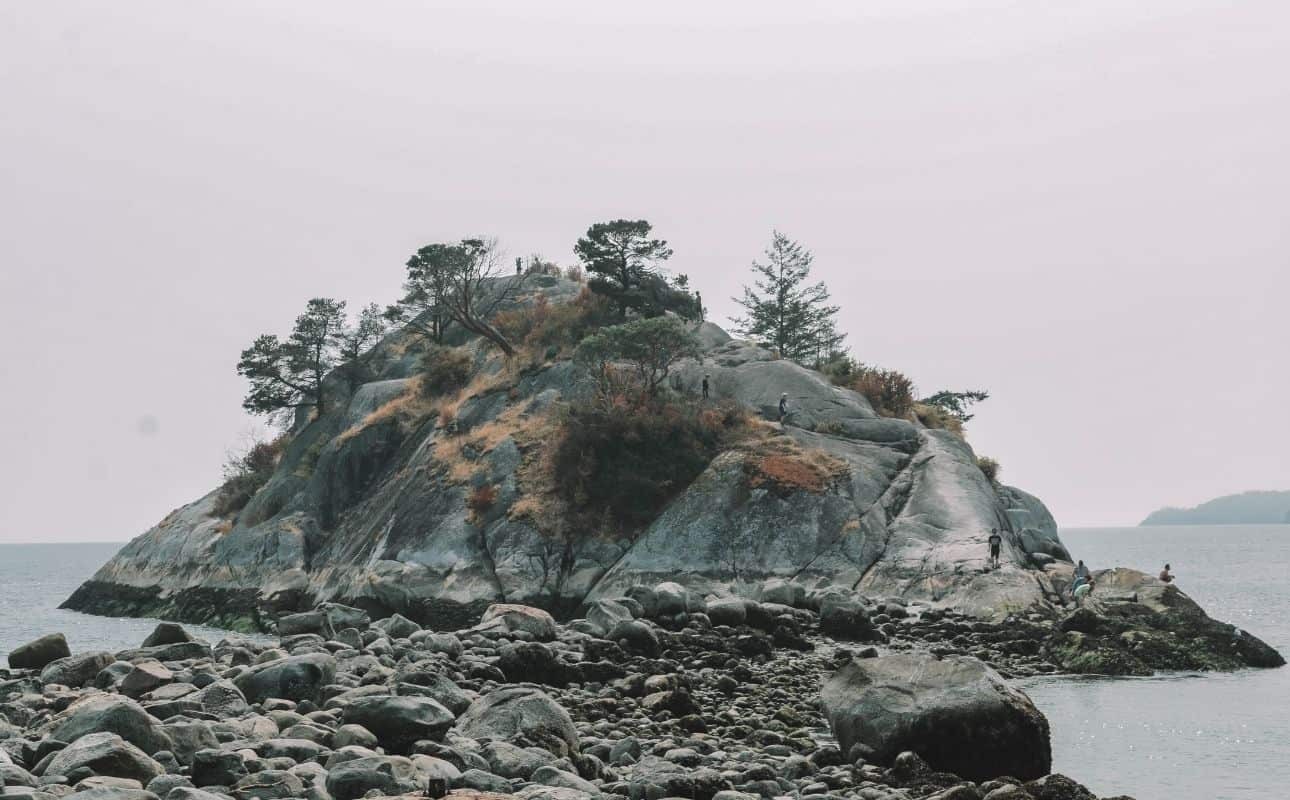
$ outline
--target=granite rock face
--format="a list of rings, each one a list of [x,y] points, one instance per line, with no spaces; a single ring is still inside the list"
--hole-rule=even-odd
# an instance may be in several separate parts
[[[496,602],[543,606],[562,618],[589,601],[623,595],[627,586],[673,580],[703,595],[746,596],[766,578],[928,601],[994,618],[1049,602],[1056,596],[1046,565],[1069,558],[1042,503],[1023,492],[993,485],[983,476],[966,441],[916,423],[877,417],[864,397],[750,343],[734,341],[709,322],[697,331],[707,350],[702,360],[679,364],[671,380],[676,391],[695,393],[707,373],[715,401],[733,401],[762,416],[774,417],[780,393],[789,394],[785,441],[837,468],[825,486],[802,488],[765,481],[757,455],[733,449],[722,454],[637,537],[616,539],[587,535],[556,542],[520,510],[530,498],[521,479],[526,451],[581,384],[572,361],[558,359],[532,366],[504,387],[473,390],[461,401],[450,432],[433,418],[410,429],[375,412],[407,390],[416,368],[414,336],[394,333],[369,354],[376,379],[352,391],[334,380],[331,410],[312,422],[302,420],[273,477],[233,520],[214,516],[215,491],[181,508],[123,548],[66,602],[65,607],[104,614],[157,616],[247,630],[271,630],[278,616],[306,612],[282,624],[324,634],[342,630],[311,610],[325,600],[356,606],[378,618],[395,613],[438,629],[465,626]],[[543,275],[528,293],[555,303],[576,296],[577,285]],[[462,339],[481,376],[497,375],[504,367],[480,342]],[[1002,568],[987,572],[986,538],[995,526],[1006,536]],[[472,491],[487,484],[497,498],[484,512],[470,507]],[[486,445],[471,446],[473,431],[488,432]],[[460,479],[463,458],[471,478]]]

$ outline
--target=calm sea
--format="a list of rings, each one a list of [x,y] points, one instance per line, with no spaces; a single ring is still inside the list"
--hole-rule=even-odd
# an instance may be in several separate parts
[[[1290,668],[1223,675],[1172,674],[1146,679],[1035,679],[1022,684],[1051,721],[1056,769],[1083,781],[1101,795],[1127,794],[1142,800],[1266,800],[1290,795]],[[1241,626],[1290,655],[1290,526],[1183,527],[1064,530],[1061,535],[1073,553],[1094,568],[1124,564],[1155,573],[1166,560],[1172,564],[1181,588],[1200,602],[1212,615]],[[74,651],[137,646],[151,630],[156,620],[108,619],[59,610],[55,607],[117,550],[118,544],[34,545],[0,545],[0,658],[15,645],[52,631],[64,631]],[[215,640],[224,632],[192,626],[199,634]]]
[[[1039,679],[1022,685],[1051,721],[1055,769],[1077,778],[1101,795],[1127,794],[1142,800],[1267,800],[1290,797],[1290,667],[1215,675],[1180,673],[1137,679]],[[1241,626],[1290,657],[1290,525],[1272,526],[1196,526],[1062,530],[1062,538],[1074,555],[1095,569],[1117,564],[1154,572],[1170,562],[1180,588],[1200,603],[1214,617]]]
[[[78,543],[74,544],[0,544],[0,658],[4,658],[12,648],[47,633],[64,632],[73,652],[96,650],[117,650],[139,646],[159,620],[132,618],[105,618],[57,609],[58,605],[120,549],[123,543]],[[185,626],[195,634],[215,643],[228,632],[203,626]]]

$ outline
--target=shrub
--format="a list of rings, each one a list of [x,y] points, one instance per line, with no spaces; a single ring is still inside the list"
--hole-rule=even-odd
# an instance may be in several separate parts
[[[495,485],[489,484],[484,484],[474,488],[467,497],[466,503],[469,509],[477,515],[485,513],[493,506],[499,493]]]
[[[704,408],[698,403],[653,401],[628,410],[597,405],[577,405],[570,409],[558,435],[552,461],[555,489],[571,511],[573,528],[615,528],[607,533],[637,531],[652,521],[659,510],[697,477],[723,448],[723,443],[745,425],[748,418],[737,408]]]
[[[939,406],[918,402],[913,405],[913,412],[917,419],[927,428],[946,430],[959,436],[963,436],[963,421]]]
[[[452,348],[436,347],[426,353],[423,358],[423,365],[419,389],[423,397],[437,397],[453,393],[459,390],[469,382],[471,375],[471,360],[465,353]]]
[[[877,413],[883,416],[903,418],[908,416],[914,403],[914,384],[910,379],[898,371],[869,366],[862,364],[856,364],[849,385],[853,389],[866,397]]]
[[[231,456],[224,467],[224,481],[216,497],[213,510],[216,516],[227,517],[243,509],[250,500],[272,477],[282,453],[289,442],[289,436],[283,434],[270,441],[254,441],[244,454]]]
[[[564,270],[564,275],[566,279],[581,283],[585,282],[585,274],[582,268],[578,265],[571,265]]]
[[[976,462],[978,467],[988,480],[992,483],[998,483],[998,476],[1001,470],[999,462],[992,458],[985,456],[978,456]]]
[[[574,347],[593,331],[616,322],[616,315],[609,301],[584,287],[578,296],[571,302],[551,304],[545,295],[539,295],[530,306],[500,312],[494,317],[493,324],[511,340],[543,354],[550,348]]]
[[[849,386],[855,374],[857,362],[846,353],[837,355],[831,359],[824,362],[818,366],[818,370],[835,385],[844,386]]]

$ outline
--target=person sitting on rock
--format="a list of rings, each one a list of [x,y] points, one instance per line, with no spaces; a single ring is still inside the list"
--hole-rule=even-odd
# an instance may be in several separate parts
[[[778,407],[779,421],[783,426],[788,412],[787,406],[788,404],[788,397],[787,393],[782,393],[780,398]]]
[[[1074,574],[1076,578],[1082,578],[1086,579],[1092,576],[1089,569],[1082,560],[1079,560],[1076,567],[1075,566]]]
[[[1000,556],[1002,539],[998,532],[998,528],[992,528],[991,533],[988,539],[991,565],[997,568],[1000,563]]]
[[[1158,577],[1162,582],[1169,583],[1173,582],[1174,578],[1170,571],[1170,564],[1166,563],[1163,568]]]
[[[1090,579],[1085,583],[1081,584],[1074,592],[1074,599],[1077,605],[1082,606],[1084,599],[1092,594],[1095,584],[1094,580]]]

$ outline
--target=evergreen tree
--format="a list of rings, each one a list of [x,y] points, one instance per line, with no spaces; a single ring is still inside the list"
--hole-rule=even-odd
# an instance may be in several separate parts
[[[771,244],[765,252],[766,262],[754,261],[751,268],[757,277],[752,288],[745,285],[743,298],[732,298],[747,310],[746,315],[733,320],[735,329],[739,335],[756,340],[775,350],[783,357],[802,363],[817,363],[840,351],[845,334],[836,331],[837,306],[828,305],[830,294],[823,282],[807,284],[813,257],[804,247],[775,230]]]
[[[361,357],[385,336],[388,329],[387,320],[377,304],[373,303],[361,310],[354,324],[343,329],[337,338],[339,354],[351,391],[369,378],[366,370]]]
[[[664,240],[651,238],[652,226],[647,220],[619,220],[593,224],[584,236],[578,240],[574,250],[589,277],[589,285],[592,290],[609,298],[618,306],[620,319],[625,319],[628,311],[633,310],[647,317],[657,316],[668,310],[674,310],[690,317],[694,298],[682,287],[671,287],[659,272],[659,266],[671,256],[673,252]]]
[[[237,368],[237,372],[250,380],[251,388],[242,406],[252,413],[272,414],[284,410],[313,406],[321,416],[324,411],[323,378],[339,364],[338,340],[344,329],[346,303],[328,298],[314,298],[308,302],[305,312],[296,318],[291,335],[284,341],[271,334],[260,335],[241,355]]]
[[[524,275],[504,276],[499,251],[495,239],[465,239],[457,243],[435,243],[421,248],[407,263],[407,278],[404,285],[405,296],[385,312],[386,318],[405,324],[437,343],[442,343],[444,333],[450,323],[455,323],[470,332],[488,339],[508,356],[514,355],[515,347],[489,320],[498,307],[513,299],[524,281]]]

